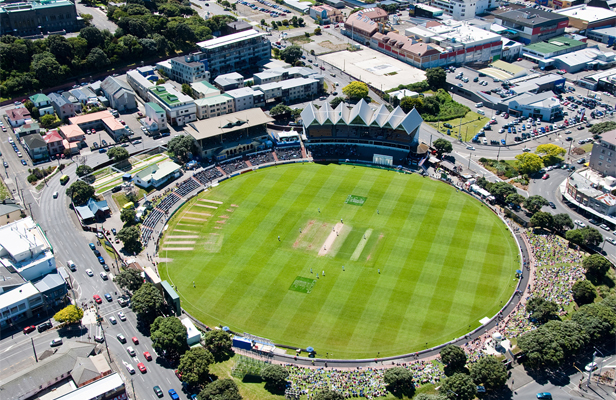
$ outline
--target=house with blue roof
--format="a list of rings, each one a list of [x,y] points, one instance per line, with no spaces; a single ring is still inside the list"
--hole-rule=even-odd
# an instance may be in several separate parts
[[[103,219],[111,214],[106,200],[97,201],[90,197],[86,205],[82,206],[74,207],[82,221],[87,221],[97,219]]]

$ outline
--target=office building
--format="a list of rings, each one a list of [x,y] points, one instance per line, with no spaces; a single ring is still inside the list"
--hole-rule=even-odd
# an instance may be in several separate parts
[[[197,52],[186,55],[177,57],[158,63],[156,68],[163,71],[170,79],[180,83],[190,83],[205,80],[209,81],[210,75],[208,71],[208,61],[204,53]]]
[[[26,1],[4,2],[0,6],[0,35],[29,36],[57,33],[75,32],[81,29],[84,25],[84,20],[78,15],[74,2],[67,0],[44,0],[40,1]]]
[[[234,106],[235,112],[237,112],[258,107],[265,105],[265,98],[263,92],[259,91],[256,91],[251,88],[241,88],[239,89],[231,90],[224,93],[230,96],[234,99]]]
[[[525,44],[529,44],[539,42],[556,36],[563,35],[569,23],[568,17],[554,13],[532,8],[513,10],[494,15],[494,23],[502,26],[506,28],[511,32],[509,38],[514,39]]]
[[[56,272],[56,263],[52,248],[42,230],[30,217],[27,217],[0,227],[0,264],[7,268],[11,268],[19,273],[27,281],[39,279],[48,274]]]
[[[219,75],[231,72],[240,72],[245,70],[254,69],[257,65],[265,63],[271,58],[271,46],[266,33],[261,33],[253,29],[197,43],[197,45],[203,53],[203,57],[207,59],[208,67],[212,79]]]
[[[308,99],[312,100],[318,94],[319,88],[319,81],[312,78],[294,78],[277,82],[273,82],[260,85],[255,85],[251,88],[255,91],[259,91],[263,93],[265,102],[280,102],[289,103],[301,100]]]
[[[314,6],[310,8],[310,16],[314,19],[316,23],[323,25],[335,23],[343,22],[343,15],[342,11],[338,9],[328,5],[324,4],[319,6]]]
[[[569,20],[569,26],[583,31],[589,29],[595,29],[609,27],[613,27],[616,23],[616,12],[605,8],[595,7],[589,6],[585,4],[582,4],[556,11],[556,13],[562,16],[566,16]]]
[[[447,14],[452,16],[456,21],[465,20],[474,18],[477,14],[483,14],[488,10],[497,8],[500,6],[500,2],[496,0],[432,0],[431,5],[442,10]],[[424,8],[424,5],[420,6]]]
[[[191,97],[179,92],[170,84],[165,84],[152,87],[149,90],[149,96],[151,101],[159,105],[165,111],[168,122],[173,125],[182,126],[197,119],[196,114],[196,107],[194,101]]]
[[[380,8],[368,8],[361,11],[359,11],[350,15],[344,23],[344,29],[341,30],[341,33],[365,45],[369,45],[370,39],[374,34],[384,29],[385,24],[388,22],[388,13],[384,10]]]

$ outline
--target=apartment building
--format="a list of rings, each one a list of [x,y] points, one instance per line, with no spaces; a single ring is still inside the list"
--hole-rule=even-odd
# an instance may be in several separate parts
[[[234,98],[234,104],[235,112],[243,111],[244,110],[265,105],[265,98],[263,92],[253,90],[252,88],[241,88],[233,90],[227,91],[226,94]]]
[[[151,87],[149,90],[151,101],[159,105],[165,112],[168,122],[173,125],[182,126],[189,122],[196,120],[196,106],[194,101],[191,97],[179,92],[170,84],[164,84]]]
[[[498,8],[501,3],[497,0],[432,0],[431,5],[441,9],[447,14],[452,16],[456,20],[465,20],[474,18],[477,14],[483,14],[488,10]]]
[[[200,119],[204,119],[218,116],[228,114],[235,112],[235,101],[233,97],[227,94],[220,94],[201,98],[195,100],[197,116]]]
[[[310,78],[296,78],[277,82],[268,83],[260,85],[256,85],[251,88],[255,91],[259,91],[263,93],[265,101],[284,102],[291,102],[302,99],[313,99],[318,93],[319,87],[318,80]]]
[[[252,29],[233,34],[197,43],[197,46],[201,49],[203,56],[207,61],[208,69],[212,78],[216,77],[221,74],[232,72],[239,72],[245,70],[253,69],[258,65],[267,62],[271,57],[271,45],[266,33],[257,32],[256,30]]]
[[[180,83],[190,83],[205,80],[209,81],[210,75],[208,68],[208,60],[205,54],[200,52],[190,53],[192,54],[177,57],[157,63],[156,69],[163,71],[170,79]]]
[[[506,37],[514,39],[525,44],[535,43],[557,36],[564,34],[565,30],[569,23],[569,20],[567,16],[532,8],[513,10],[494,15],[494,23],[502,26],[513,32]]]

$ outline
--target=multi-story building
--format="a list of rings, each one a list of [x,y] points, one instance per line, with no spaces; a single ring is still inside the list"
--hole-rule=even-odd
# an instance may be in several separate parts
[[[374,34],[384,29],[385,25],[388,21],[388,13],[384,10],[380,8],[370,8],[351,14],[344,23],[344,28],[341,32],[352,39],[369,46],[370,39]]]
[[[494,15],[494,23],[502,26],[512,31],[507,37],[517,40],[525,44],[535,43],[541,41],[564,34],[565,30],[569,23],[568,17],[554,13],[532,8],[513,10]]]
[[[167,120],[170,124],[175,125],[182,126],[197,119],[196,114],[196,106],[194,101],[191,97],[179,92],[171,84],[164,84],[155,86],[149,89],[149,96],[151,100],[165,110]]]
[[[203,56],[207,61],[208,65],[208,69],[212,78],[225,73],[253,69],[258,65],[267,62],[271,57],[271,45],[266,33],[261,33],[253,29],[201,42],[196,45],[202,50]]]
[[[443,9],[425,4],[418,3],[416,4],[409,4],[409,16],[427,18],[434,19],[443,15]]]
[[[568,176],[564,190],[562,192],[563,197],[567,204],[583,211],[589,214],[595,219],[612,226],[616,225],[616,196],[610,193],[616,189],[616,178],[604,174],[591,168],[585,168],[574,172]],[[603,155],[607,155],[607,151]]]
[[[232,72],[227,74],[219,75],[214,81],[215,86],[222,90],[226,91],[245,87],[244,86],[244,77],[240,74],[236,72]]]
[[[455,20],[465,20],[474,18],[478,14],[483,14],[488,10],[498,8],[500,5],[500,0],[432,0],[431,5],[439,8],[447,14],[451,15]]]
[[[541,5],[547,7],[557,10],[567,8],[579,4],[583,4],[585,0],[535,0],[535,4]]]
[[[334,23],[343,22],[343,17],[342,10],[337,9],[328,5],[323,4],[319,6],[314,6],[310,8],[310,15],[317,23],[322,25],[327,24]]]
[[[131,110],[137,108],[134,92],[128,84],[121,80],[111,76],[109,76],[102,82],[101,87],[102,91],[109,101],[111,107],[119,111]]]
[[[311,78],[296,78],[292,79],[258,85],[255,85],[251,88],[255,91],[259,91],[263,93],[265,101],[287,102],[291,102],[302,99],[312,99],[318,94],[319,86],[319,81]]]
[[[201,82],[191,83],[190,85],[194,96],[198,98],[203,98],[220,95],[221,91],[216,87],[208,82],[205,81]]]
[[[18,324],[21,320],[35,316],[39,313],[43,312],[44,306],[43,298],[37,288],[31,282],[27,282],[15,289],[5,293],[0,294],[0,328],[5,329],[13,326],[13,324]]]
[[[46,94],[39,93],[29,97],[35,107],[38,109],[40,115],[53,114],[54,110],[51,104],[50,98]]]
[[[28,123],[32,123],[31,115],[27,108],[23,106],[19,106],[15,108],[6,111],[7,118],[10,124],[14,129]]]
[[[140,97],[146,101],[148,101],[148,89],[156,84],[150,81],[137,70],[132,70],[127,72],[126,77],[127,82]]]
[[[117,120],[108,110],[106,110],[83,115],[76,117],[69,118],[70,123],[77,126],[82,130],[95,129],[103,129],[109,133],[115,140],[119,140],[127,133],[124,125]],[[60,128],[64,130],[64,127]]]
[[[592,152],[589,162],[589,167],[595,170],[606,176],[616,177],[616,130],[612,130],[601,134],[600,138],[595,141],[593,145]]]
[[[182,83],[190,83],[205,80],[209,81],[210,75],[208,68],[208,61],[205,54],[200,52],[190,53],[192,54],[177,57],[157,63],[157,69],[162,70],[172,80]]]
[[[34,162],[38,162],[49,159],[49,154],[47,144],[40,134],[36,133],[37,134],[26,135],[22,140],[24,148],[28,153],[33,161]]]
[[[52,248],[41,228],[33,221],[31,217],[27,217],[0,227],[0,264],[7,268],[11,268],[18,272],[25,280],[36,280],[48,274],[56,272],[56,263]]]
[[[293,67],[289,68],[275,68],[267,69],[263,72],[255,73],[253,77],[254,84],[263,84],[282,81],[284,80],[296,78],[306,78],[313,77],[318,80],[319,72],[307,67]]]
[[[251,88],[242,88],[228,91],[227,90],[226,94],[234,98],[234,106],[235,112],[243,111],[244,110],[265,105],[265,100],[263,92],[259,91],[256,91]]]
[[[507,100],[509,113],[514,116],[523,116],[527,117],[538,118],[544,121],[554,121],[557,117],[562,116],[562,106],[560,102],[553,92],[549,91],[537,94],[526,92]]]
[[[22,218],[22,215],[25,216],[21,205],[15,203],[15,201],[9,198],[5,198],[0,203],[0,225],[5,225],[13,222],[17,220]],[[0,289],[0,293],[3,291]]]
[[[145,103],[145,116],[142,120],[142,122],[147,129],[151,132],[162,131],[168,129],[168,128],[165,110],[156,103],[152,102],[147,102],[149,103]]]
[[[44,0],[40,1],[28,1],[4,2],[0,7],[0,35],[8,34],[18,36],[26,36],[47,34],[54,32],[63,33],[77,31],[83,27],[85,21],[77,14],[75,3],[69,0]]]
[[[195,100],[197,115],[198,119],[204,119],[218,116],[228,114],[235,112],[235,103],[234,98],[226,94],[218,94],[220,95],[209,96]]]
[[[582,31],[588,29],[595,29],[605,27],[613,27],[616,23],[616,12],[605,8],[588,6],[585,4],[581,4],[557,11],[556,13],[562,16],[566,16],[569,20],[569,26],[578,29]]]
[[[587,43],[564,36],[560,36],[543,41],[527,45],[522,50],[523,57],[535,62],[537,62],[565,54],[581,50],[587,47]]]
[[[63,138],[57,130],[50,130],[43,138],[47,144],[48,152],[51,155],[59,155],[63,153],[65,148],[63,144]]]
[[[65,120],[67,118],[75,116],[75,107],[71,102],[61,95],[57,93],[50,93],[48,97],[50,98],[51,104],[54,109],[56,114],[61,120]]]

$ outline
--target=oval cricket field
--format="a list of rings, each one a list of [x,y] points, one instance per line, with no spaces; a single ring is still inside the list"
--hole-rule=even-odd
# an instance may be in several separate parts
[[[517,244],[504,223],[480,202],[448,185],[418,175],[350,165],[326,165],[305,163],[266,168],[229,179],[191,199],[171,219],[160,243],[159,256],[169,261],[160,265],[161,278],[176,286],[184,309],[207,325],[224,325],[237,332],[246,332],[282,344],[305,348],[312,345],[321,357],[327,352],[330,358],[372,358],[409,353],[437,345],[461,336],[480,325],[479,320],[495,315],[515,290],[515,271],[519,268]]]

